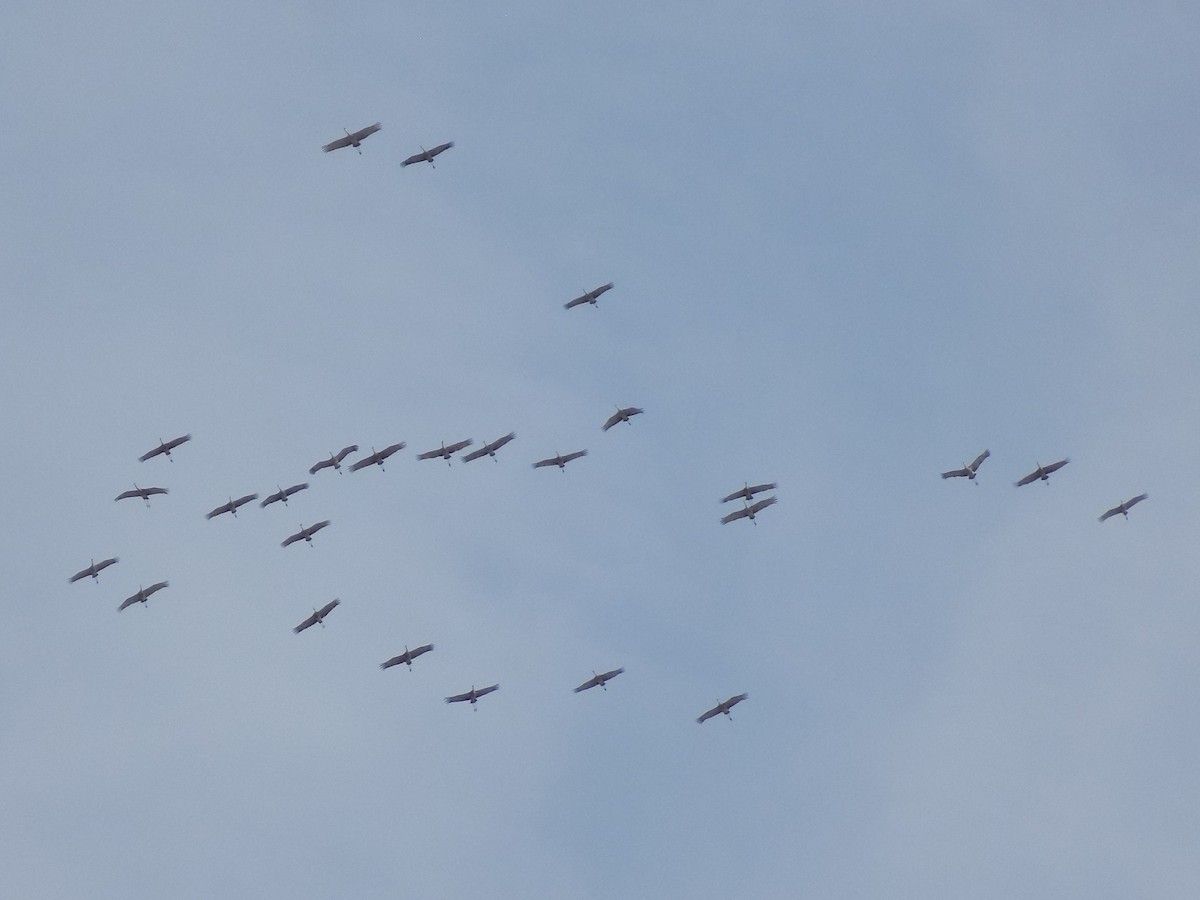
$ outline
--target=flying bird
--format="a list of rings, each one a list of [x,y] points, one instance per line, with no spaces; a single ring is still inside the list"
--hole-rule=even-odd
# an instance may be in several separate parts
[[[965,477],[973,481],[976,477],[977,471],[979,467],[990,455],[990,450],[985,450],[969,464],[964,464],[963,468],[949,471],[941,473],[941,478],[946,479],[956,477]]]
[[[434,645],[428,644],[409,650],[406,645],[404,653],[394,657],[379,665],[381,669],[386,669],[397,665],[404,664],[411,669],[413,659],[421,655],[434,649]]]
[[[291,544],[302,539],[311,545],[312,537],[316,532],[331,524],[329,520],[325,520],[306,527],[301,524],[301,529],[284,540],[281,544],[282,547],[286,547]]]
[[[206,519],[210,519],[225,513],[231,513],[236,517],[238,508],[258,498],[258,493],[243,496],[235,500],[231,497],[228,502],[217,507],[206,514]]]
[[[341,463],[348,454],[359,451],[358,445],[354,444],[343,448],[339,453],[335,454],[331,453],[327,459],[322,460],[310,467],[309,473],[313,474],[322,469],[328,467],[332,467],[340,473]]]
[[[322,150],[326,153],[349,146],[356,148],[361,156],[360,144],[362,140],[380,130],[382,125],[378,122],[352,133],[346,131],[346,135],[323,146]]]
[[[168,493],[168,489],[160,487],[139,488],[135,483],[134,488],[123,492],[113,499],[116,501],[136,497],[143,499],[149,508],[149,497],[155,495]]]
[[[147,588],[139,588],[139,591],[122,602],[117,611],[122,611],[126,608],[136,603],[146,603],[150,596],[160,590],[169,586],[169,582],[164,581],[153,584]]]
[[[429,162],[433,168],[433,159],[438,155],[454,146],[454,143],[451,141],[432,148],[428,150],[422,149],[420,153],[410,156],[401,163],[402,167],[421,162]]]
[[[452,455],[473,443],[472,439],[466,439],[454,443],[448,446],[443,443],[440,449],[431,450],[418,455],[418,460],[424,460],[436,458],[440,458],[446,461],[449,466]]]
[[[139,461],[144,462],[158,455],[165,455],[170,459],[172,450],[185,443],[191,440],[192,434],[186,434],[165,442],[160,439],[160,445],[139,457]]]
[[[747,698],[749,694],[743,693],[729,698],[702,714],[696,721],[701,724],[707,720],[719,714],[723,714],[731,719],[730,710],[734,706]]]
[[[495,452],[516,437],[515,432],[511,432],[507,435],[499,438],[492,442],[486,444],[474,451],[460,458],[464,462],[469,462],[484,456],[491,456],[495,462]]]
[[[365,457],[355,462],[350,468],[352,472],[357,471],[371,465],[378,465],[382,470],[384,461],[396,452],[406,447],[406,442],[399,442],[377,451],[372,448],[372,453]]]
[[[118,562],[119,558],[113,557],[97,563],[93,559],[88,567],[78,572],[69,579],[69,583],[74,583],[86,577],[90,577],[98,584],[98,575],[100,571]]]
[[[289,487],[285,489],[281,487],[275,492],[271,494],[260,502],[260,508],[264,508],[274,502],[281,501],[286,505],[289,497],[309,487],[309,483],[301,483]]]
[[[1112,509],[1107,510],[1103,515],[1099,517],[1099,521],[1103,522],[1109,518],[1119,514],[1128,519],[1128,512],[1133,506],[1147,498],[1148,494],[1144,493],[1127,500]]]
[[[324,627],[323,620],[332,610],[340,604],[340,599],[335,599],[318,610],[314,610],[313,614],[308,617],[292,629],[294,633],[299,633],[308,628],[316,624],[320,624]]]
[[[776,483],[767,483],[751,486],[747,483],[743,489],[734,492],[721,499],[722,503],[737,499],[749,500],[756,494],[763,491],[773,490],[777,487]]]
[[[1014,484],[1017,486],[1023,486],[1040,479],[1044,482],[1048,482],[1049,475],[1066,465],[1070,460],[1065,458],[1043,467],[1039,464],[1036,470],[1022,478]]]
[[[630,407],[625,409],[618,408],[617,412],[608,418],[602,427],[602,431],[606,431],[620,422],[624,422],[628,424],[631,417],[644,412],[642,408]]]
[[[606,682],[614,678],[625,671],[623,667],[601,674],[593,673],[593,677],[573,689],[573,692],[578,693],[600,685],[606,691]]]
[[[469,701],[473,708],[479,698],[499,689],[498,683],[494,685],[479,689],[473,688],[468,692],[444,698],[447,704],[456,702]]]
[[[614,287],[614,284],[610,282],[585,293],[578,297],[564,304],[564,308],[569,310],[574,307],[587,303],[596,305],[598,297]]]
[[[564,471],[566,463],[576,459],[587,455],[588,451],[586,449],[578,451],[572,452],[565,455],[558,454],[554,457],[540,460],[532,464],[533,468],[554,466],[558,466],[560,471]]]
[[[777,498],[772,496],[748,505],[741,509],[727,515],[721,518],[721,523],[726,524],[741,518],[747,518],[754,522],[757,513],[769,506],[773,505],[777,502]]]

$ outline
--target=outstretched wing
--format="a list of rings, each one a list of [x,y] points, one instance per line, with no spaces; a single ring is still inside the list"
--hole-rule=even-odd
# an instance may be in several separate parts
[[[355,462],[350,467],[350,472],[356,472],[368,466],[378,463],[380,459],[379,453],[375,452]]]
[[[334,459],[323,459],[310,467],[309,472],[310,475],[315,475],[320,470],[327,467],[330,467],[334,465]]]
[[[590,298],[588,294],[584,294],[564,304],[564,309],[570,309],[576,306],[589,302]]]
[[[472,695],[470,692],[450,696],[445,698],[445,703],[450,703],[466,701],[470,699]]]
[[[720,714],[723,711],[719,705],[707,711],[697,718],[697,723],[702,723],[716,715]]]
[[[488,445],[489,451],[494,452],[508,443],[516,437],[515,432],[510,432],[509,434],[497,439]]]
[[[955,477],[967,477],[972,473],[970,468],[962,468],[941,473],[941,477],[944,479]]]
[[[1126,501],[1124,505],[1127,509],[1131,508],[1138,503],[1148,498],[1148,493],[1143,493]]]
[[[990,455],[990,450],[985,449],[968,467],[971,472],[975,472],[979,467]]]
[[[232,512],[234,508],[233,502],[230,501],[215,508],[206,514],[206,519],[210,520],[214,517],[228,512]]]
[[[610,282],[599,287],[589,292],[590,299],[595,299],[614,287],[614,283]]]
[[[122,611],[132,605],[139,602],[144,602],[144,601],[140,593],[132,596],[123,601],[118,608],[118,611]]]
[[[499,686],[498,683],[487,687],[475,690],[475,697],[478,698],[498,690]]]
[[[434,644],[426,644],[408,651],[408,655],[413,659],[425,653],[432,651],[434,648]]]
[[[596,675],[586,681],[573,689],[573,692],[578,693],[602,684],[602,680],[600,676]]]
[[[461,457],[462,462],[469,462],[479,458],[488,454],[488,446],[485,445]]]
[[[748,698],[748,693],[743,693],[729,698],[723,705],[726,710],[730,709],[734,706]]]
[[[317,615],[318,619],[323,619],[335,608],[340,604],[340,599],[334,599],[317,611]]]
[[[328,520],[325,520],[308,527],[306,530],[309,536],[330,525],[332,521]]]
[[[540,460],[532,464],[532,468],[555,466],[559,465],[559,458],[557,457]]]
[[[286,547],[295,542],[304,538],[306,533],[302,530],[301,531],[293,534],[288,537],[281,543],[281,547]]]
[[[749,513],[753,513],[756,514],[763,509],[776,503],[778,498],[774,497],[769,497],[752,504],[749,508]]]
[[[156,592],[169,586],[169,581],[162,581],[157,583],[153,584],[142,592],[145,597],[148,597]]]
[[[353,452],[357,452],[359,448],[358,445],[350,445],[345,447],[335,456],[335,460],[340,464],[346,456]]]
[[[721,523],[726,524],[749,515],[750,511],[750,507],[743,507],[743,508],[727,515],[721,518]]]
[[[622,420],[622,413],[619,411],[608,418],[602,426],[602,430],[605,431],[609,430],[613,426]]]
[[[578,458],[584,457],[589,453],[585,448],[584,450],[572,452],[562,457],[562,462],[566,463]]]
[[[406,447],[406,442],[399,442],[385,448],[377,453],[378,456],[381,461],[385,460],[395,453]]]
[[[318,613],[314,612],[291,630],[295,633],[299,633],[308,628],[316,624],[319,620]]]
[[[625,671],[623,667],[603,673],[599,676],[602,684],[621,674]]]
[[[1098,519],[1099,522],[1103,522],[1112,517],[1123,512],[1122,506],[1118,505],[1118,506],[1110,509],[1103,513]]]
[[[358,142],[381,129],[381,123],[376,123],[372,125],[337,139],[323,146],[322,151],[328,152],[350,146]]]
[[[240,497],[232,502],[233,508],[236,509],[258,498],[259,494],[254,493]]]
[[[452,141],[444,143],[426,151],[426,156],[431,159],[448,149],[453,148],[454,144]]]
[[[1050,474],[1058,470],[1070,462],[1068,458],[1063,459],[1050,464],[1044,467],[1044,474]]]
[[[1014,484],[1017,486],[1024,486],[1040,479],[1044,471],[1040,468],[1023,477]]]

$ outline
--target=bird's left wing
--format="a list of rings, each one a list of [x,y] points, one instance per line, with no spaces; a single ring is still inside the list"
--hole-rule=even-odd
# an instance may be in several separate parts
[[[1044,467],[1045,474],[1050,474],[1060,469],[1070,462],[1068,458],[1063,459],[1050,464]]]
[[[477,698],[498,690],[499,686],[498,683],[475,691],[475,694]]]

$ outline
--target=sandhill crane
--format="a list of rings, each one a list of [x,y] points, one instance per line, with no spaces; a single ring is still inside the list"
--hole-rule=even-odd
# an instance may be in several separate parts
[[[119,558],[113,558],[105,559],[98,563],[93,559],[88,567],[78,572],[69,579],[69,583],[74,583],[86,577],[91,577],[95,583],[98,583],[98,575],[100,571],[118,562]]]
[[[471,704],[473,708],[479,698],[499,689],[498,683],[493,685],[479,689],[473,688],[468,692],[444,698],[446,703],[451,703],[467,701]]]
[[[286,489],[279,487],[277,491],[269,495],[260,502],[260,508],[265,508],[266,506],[278,501],[282,501],[286,506],[289,497],[298,492],[308,489],[309,483],[301,483],[287,487]]]
[[[625,671],[623,667],[600,674],[593,673],[593,678],[589,679],[580,685],[574,688],[573,692],[578,693],[587,690],[596,686],[601,686],[606,692],[606,682],[619,675]]]
[[[620,422],[630,423],[630,417],[643,413],[644,409],[633,407],[626,408],[618,408],[616,413],[609,417],[601,428],[605,432],[615,425]]]
[[[313,613],[292,629],[294,633],[299,633],[308,628],[316,624],[320,624],[324,628],[324,618],[335,608],[340,604],[340,599],[335,599],[318,610],[314,609]]]
[[[153,584],[146,588],[139,587],[139,591],[122,602],[118,608],[118,611],[122,611],[126,608],[136,603],[141,603],[145,604],[150,596],[160,590],[169,586],[169,581],[164,581]]]
[[[139,457],[139,461],[144,462],[158,455],[165,455],[171,460],[171,451],[182,444],[191,440],[192,434],[186,434],[165,442],[160,439],[159,446]]]
[[[721,518],[721,523],[726,524],[741,518],[747,518],[754,523],[756,515],[763,509],[776,503],[778,498],[772,496],[759,501],[753,504],[748,504],[742,509],[729,514]]]
[[[696,721],[701,724],[707,720],[719,714],[723,714],[731,719],[730,709],[734,706],[747,698],[749,694],[743,693],[729,698],[702,714]]]
[[[554,466],[558,466],[561,471],[565,471],[565,464],[575,459],[588,455],[588,451],[586,449],[578,451],[572,452],[565,455],[558,454],[554,457],[540,460],[532,464],[533,468]]]
[[[432,148],[428,150],[422,149],[420,153],[410,156],[401,163],[402,167],[422,162],[428,162],[433,168],[433,159],[441,153],[453,147],[454,143],[451,141]]]
[[[360,144],[362,140],[380,130],[382,125],[378,122],[352,133],[346,131],[346,135],[323,146],[322,150],[326,153],[349,146],[356,148],[361,156]]]
[[[329,520],[325,520],[306,527],[302,525],[299,531],[291,535],[282,542],[280,546],[285,547],[302,539],[311,545],[312,537],[316,532],[331,524]]]
[[[226,513],[231,513],[236,517],[238,508],[258,498],[259,494],[255,493],[243,496],[235,500],[231,496],[228,502],[217,507],[206,514],[206,519],[210,520],[216,516]]]
[[[406,447],[406,442],[399,442],[377,451],[372,447],[372,453],[356,462],[350,467],[350,471],[354,472],[371,465],[378,465],[382,471],[384,461],[396,452]]]
[[[406,645],[404,653],[394,657],[380,664],[380,668],[385,670],[391,667],[404,664],[411,670],[412,661],[419,656],[434,649],[434,645],[428,644],[410,650]]]
[[[772,482],[751,486],[746,483],[743,489],[734,492],[722,498],[721,502],[723,503],[738,499],[749,500],[756,494],[763,491],[773,490],[778,486]]]
[[[985,450],[969,464],[965,464],[962,468],[941,473],[942,479],[958,477],[965,477],[973,481],[976,477],[977,471],[979,467],[990,455],[990,450]]]
[[[597,302],[598,297],[614,287],[614,284],[610,282],[585,293],[578,297],[564,304],[564,308],[569,310],[574,307],[587,303],[595,306]]]
[[[443,442],[441,448],[425,452],[418,455],[418,460],[424,460],[438,458],[445,460],[451,466],[451,456],[473,443],[473,439],[466,439],[454,443],[448,446]]]
[[[134,488],[123,492],[113,499],[118,501],[135,497],[139,497],[145,501],[147,507],[149,507],[149,497],[160,494],[164,495],[168,493],[168,489],[161,487],[140,488],[135,483]]]
[[[460,458],[464,462],[469,462],[482,457],[486,455],[492,457],[495,462],[495,452],[516,437],[515,431],[510,433],[491,442],[486,444],[474,451]]]
[[[309,470],[310,475],[316,474],[316,472],[324,468],[332,467],[340,473],[341,467],[341,463],[348,454],[359,451],[358,444],[346,446],[338,454],[331,453],[329,457],[314,464]]]
[[[1049,475],[1066,465],[1070,460],[1066,458],[1043,467],[1039,463],[1036,470],[1025,476],[1015,483],[1015,486],[1023,486],[1031,483],[1039,479],[1044,482],[1048,482]]]
[[[1103,515],[1099,517],[1099,521],[1103,522],[1109,518],[1119,514],[1128,519],[1128,512],[1133,506],[1147,498],[1148,494],[1144,493],[1127,500],[1115,507],[1106,511]]]

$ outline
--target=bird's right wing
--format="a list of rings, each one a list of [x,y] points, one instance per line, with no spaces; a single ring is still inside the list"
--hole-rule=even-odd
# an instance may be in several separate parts
[[[307,528],[309,535],[315,534],[318,531],[330,525],[332,521],[328,520],[324,520],[313,525]]]
[[[353,139],[348,135],[337,139],[323,146],[322,149],[326,153],[349,146],[353,143]]]
[[[357,131],[350,135],[351,142],[364,140],[362,139],[373,134],[381,129],[381,123],[378,122]]]
[[[1143,493],[1126,501],[1124,506],[1128,509],[1140,502],[1148,498],[1148,493]]]
[[[602,683],[600,676],[594,676],[573,689],[573,692],[578,693],[599,685]]]
[[[955,477],[966,477],[971,474],[971,470],[968,468],[962,468],[941,473],[941,477],[944,479]]]
[[[461,457],[462,462],[469,462],[479,458],[488,454],[488,449],[487,444]]]
[[[608,418],[602,427],[602,431],[607,431],[614,425],[621,421],[622,416],[621,412],[617,412]]]
[[[1070,462],[1068,458],[1063,459],[1050,464],[1044,467],[1044,473],[1049,474],[1055,472]]]
[[[315,624],[318,620],[318,615],[315,613],[305,619],[291,630],[295,633],[299,633]]]
[[[732,500],[745,498],[747,499],[752,495],[748,486],[722,498],[720,502],[723,503],[728,502]]]
[[[380,668],[384,670],[391,667],[404,663],[406,660],[406,654],[402,654],[402,655],[394,657],[380,664]]]
[[[571,452],[561,458],[564,463],[569,462],[575,459],[583,457],[587,455],[588,451],[584,450]]]
[[[428,159],[426,152],[422,152],[411,156],[401,162],[402,167],[425,161]]]
[[[467,692],[461,694],[450,696],[445,698],[445,702],[448,703],[460,702],[468,700],[471,696],[471,692]]]
[[[340,599],[335,599],[328,603],[317,612],[318,619],[322,619],[327,616],[330,612],[340,604]]]
[[[532,464],[533,469],[534,468],[554,466],[558,465],[558,458],[548,458],[546,459],[540,460]]]
[[[701,724],[707,720],[720,713],[720,706],[711,709],[703,713],[696,721]]]
[[[309,488],[309,483],[300,483],[281,490],[285,497],[289,497],[294,494]]]
[[[378,453],[374,453],[356,462],[350,466],[350,471],[355,472],[378,462]]]
[[[614,284],[610,282],[597,288],[590,292],[590,295],[593,299],[598,297],[614,287]]]
[[[589,302],[589,296],[585,294],[570,301],[564,304],[564,309],[570,309],[576,306]]]
[[[82,570],[74,575],[69,579],[69,583],[74,583],[93,574],[92,567]]]
[[[434,644],[427,644],[408,651],[411,658],[415,658],[434,649]]]
[[[617,676],[625,671],[623,667],[607,672],[603,673],[599,676],[603,682],[606,682]]]
[[[1016,486],[1025,486],[1040,478],[1042,474],[1042,470],[1038,470],[1033,472],[1022,478],[1015,483]]]
[[[1098,518],[1098,522],[1103,522],[1112,517],[1122,512],[1120,505],[1108,510]]]
[[[309,475],[315,475],[320,470],[334,465],[334,461],[331,459],[324,459],[313,465],[309,470]]]
[[[286,547],[302,538],[304,533],[298,532],[288,537],[281,543],[281,547]]]
[[[721,524],[726,524],[749,515],[749,507],[744,507],[745,508],[736,511],[721,518]]]

